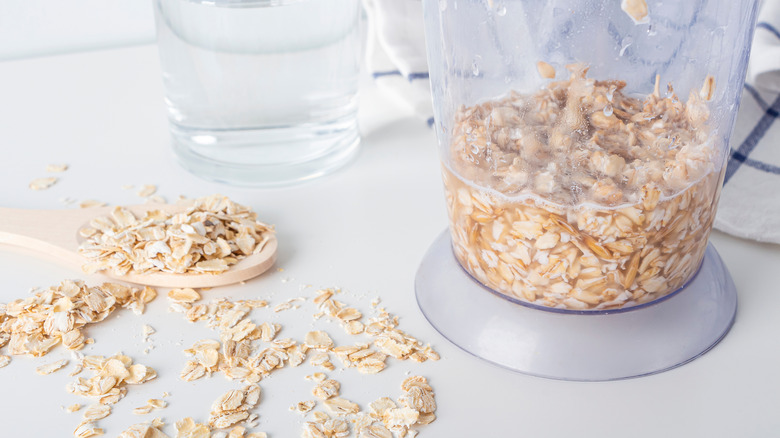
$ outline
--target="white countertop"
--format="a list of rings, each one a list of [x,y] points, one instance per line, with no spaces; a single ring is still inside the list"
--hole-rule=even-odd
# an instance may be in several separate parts
[[[142,199],[122,185],[157,184],[160,194],[172,201],[180,194],[192,197],[221,192],[258,211],[262,219],[277,225],[280,250],[277,270],[242,285],[203,292],[204,297],[263,298],[275,304],[296,296],[312,296],[316,287],[342,287],[342,300],[368,311],[372,297],[381,296],[384,307],[401,317],[400,328],[434,346],[443,360],[420,364],[388,358],[388,368],[380,374],[364,376],[351,369],[328,373],[342,382],[342,396],[365,406],[380,396],[398,397],[406,372],[427,376],[436,391],[438,420],[420,430],[423,437],[767,437],[780,435],[780,340],[780,247],[741,240],[715,232],[712,239],[733,276],[740,294],[737,321],[728,336],[710,352],[686,365],[658,375],[609,383],[574,383],[530,377],[493,366],[456,348],[429,326],[415,304],[413,282],[417,266],[430,243],[447,226],[433,131],[370,87],[361,95],[362,150],[354,163],[343,171],[308,184],[273,190],[240,189],[202,181],[176,166],[170,151],[156,48],[151,45],[0,63],[0,129],[5,157],[0,165],[0,206],[45,209],[68,208],[59,199],[97,199],[114,205],[139,203]],[[178,375],[187,359],[182,350],[201,338],[217,338],[217,333],[167,311],[167,299],[160,295],[140,317],[124,309],[86,331],[95,341],[83,353],[109,355],[120,351],[159,371],[157,380],[129,388],[127,397],[114,406],[113,414],[99,423],[111,437],[130,425],[161,415],[169,424],[188,415],[204,422],[215,397],[242,384],[219,376],[192,382],[179,381]],[[60,346],[43,358],[14,357],[10,365],[0,370],[3,398],[1,436],[70,436],[82,413],[66,413],[59,406],[90,402],[65,391],[70,367],[45,377],[34,373],[37,366],[70,355]],[[311,383],[302,378],[316,369],[306,365],[282,370],[259,383],[265,393],[255,412],[260,415],[259,429],[274,438],[299,436],[303,417],[287,410],[294,402],[311,399]],[[81,275],[34,256],[0,246],[0,303],[23,297],[32,286],[49,286]],[[280,336],[300,339],[313,326],[311,307],[274,314],[271,310],[254,312],[253,320],[281,322],[284,328]],[[35,192],[26,187],[33,178],[46,176],[45,165],[65,162],[71,167],[51,189]],[[130,411],[165,391],[170,393],[168,408],[141,417]],[[155,349],[144,355],[141,325],[153,325]],[[338,342],[352,342],[336,324],[320,321],[315,325],[329,332]]]

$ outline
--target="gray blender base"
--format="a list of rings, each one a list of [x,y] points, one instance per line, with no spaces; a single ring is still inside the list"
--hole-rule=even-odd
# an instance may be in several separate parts
[[[465,351],[490,362],[526,374],[547,378],[582,381],[602,381],[629,378],[658,373],[684,364],[704,354],[724,337],[734,322],[737,304],[736,287],[713,245],[708,245],[701,268],[694,278],[679,291],[646,305],[615,311],[580,312],[543,310],[536,306],[520,305],[496,294],[472,278],[458,263],[452,251],[449,232],[445,231],[434,242],[424,257],[416,276],[415,287],[419,307],[432,325],[446,338]]]

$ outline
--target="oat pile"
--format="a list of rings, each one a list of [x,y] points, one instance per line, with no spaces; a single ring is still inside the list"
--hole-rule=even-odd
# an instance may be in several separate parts
[[[58,285],[36,292],[28,298],[14,300],[4,306],[0,304],[0,347],[8,344],[7,351],[10,355],[22,355],[43,356],[60,343],[70,350],[76,350],[93,341],[86,338],[83,332],[85,326],[102,321],[115,310],[120,307],[130,308],[137,313],[142,313],[146,304],[156,296],[156,291],[151,288],[134,288],[114,283],[106,283],[93,287],[87,287],[83,281],[75,280],[65,280]],[[0,360],[6,364],[9,359]]]
[[[670,293],[684,284],[696,272],[705,251],[719,191],[720,175],[716,166],[721,159],[715,137],[708,125],[709,111],[706,102],[714,96],[714,78],[707,77],[699,94],[692,91],[686,103],[679,100],[669,85],[668,97],[661,97],[657,78],[654,92],[643,100],[623,95],[624,82],[617,80],[599,81],[586,77],[587,68],[580,64],[567,66],[572,76],[567,80],[551,82],[535,94],[523,95],[513,92],[506,97],[459,110],[452,133],[451,162],[444,165],[444,176],[455,254],[463,267],[482,283],[513,298],[545,306],[574,309],[608,309],[644,303]],[[555,77],[554,68],[545,62],[537,66],[543,77]]]
[[[85,438],[104,434],[102,429],[96,427],[95,421],[107,417],[111,412],[111,405],[115,404],[127,394],[127,385],[141,384],[157,377],[156,370],[141,364],[133,363],[132,359],[125,355],[119,354],[108,358],[100,356],[86,356],[81,360],[80,367],[92,371],[93,376],[89,378],[78,377],[75,381],[68,385],[67,390],[73,394],[97,399],[98,404],[88,407],[83,415],[83,419],[74,432],[74,438]]]
[[[116,274],[156,272],[179,273],[221,273],[244,257],[261,251],[273,233],[273,228],[256,220],[258,215],[249,208],[236,203],[224,196],[214,195],[197,199],[185,212],[172,215],[158,210],[147,212],[144,218],[137,218],[129,211],[121,207],[116,207],[109,217],[94,218],[79,234],[87,240],[79,247],[79,252],[91,261],[84,266],[85,272],[90,273],[110,269]]]
[[[345,368],[354,368],[362,374],[374,374],[384,370],[388,356],[400,360],[411,360],[419,363],[429,360],[439,360],[439,355],[432,348],[398,328],[398,318],[383,309],[377,309],[376,314],[363,323],[361,312],[334,298],[337,291],[333,289],[320,289],[312,300],[320,310],[313,316],[318,319],[327,316],[338,322],[347,334],[366,337],[369,342],[359,342],[352,345],[337,346],[326,332],[319,330],[308,331],[302,343],[290,338],[276,339],[282,328],[279,324],[264,322],[258,325],[250,317],[251,309],[268,307],[268,303],[262,300],[234,301],[223,299],[206,304],[195,302],[199,296],[193,289],[174,289],[169,294],[172,304],[172,310],[183,313],[190,322],[205,321],[209,327],[219,330],[220,340],[203,339],[184,351],[191,358],[180,373],[180,377],[186,381],[196,380],[220,372],[227,378],[254,384],[285,366],[296,367],[308,359],[309,363],[329,371],[335,370],[332,354],[337,358]],[[263,348],[257,347],[258,341],[268,345]]]
[[[374,374],[384,370],[388,357],[419,362],[440,359],[431,347],[398,328],[399,318],[378,306],[379,300],[372,301],[372,316],[365,316],[356,308],[338,299],[340,291],[336,289],[320,289],[311,297],[298,297],[284,302],[312,302],[316,307],[314,321],[325,319],[341,326],[347,335],[364,337],[364,341],[349,345],[338,345],[324,330],[311,330],[304,334],[301,341],[277,337],[284,327],[274,322],[255,323],[249,316],[254,309],[272,310],[266,300],[214,300],[207,304],[199,302],[202,294],[192,288],[170,289],[167,295],[173,311],[183,313],[191,322],[204,322],[219,333],[219,340],[202,339],[184,352],[191,357],[180,376],[184,380],[194,380],[217,373],[246,384],[243,388],[228,391],[213,402],[206,422],[201,424],[188,417],[176,423],[176,438],[267,438],[265,433],[247,431],[257,426],[258,415],[251,412],[260,402],[261,388],[257,383],[277,369],[287,366],[296,367],[306,361],[327,371],[337,369],[332,359],[338,358],[342,369],[353,368],[362,373]],[[145,305],[157,295],[153,288],[137,289],[108,282],[91,288],[80,281],[67,280],[56,286],[36,292],[29,298],[10,302],[0,315],[1,339],[8,344],[12,354],[44,355],[64,339],[79,339],[81,343],[67,344],[75,351],[88,343],[81,332],[86,324],[99,322],[121,305],[142,314]],[[300,401],[293,409],[306,416],[301,437],[412,437],[418,435],[417,427],[434,421],[436,407],[433,391],[423,376],[410,377],[402,384],[403,394],[395,401],[385,396],[363,408],[357,403],[340,396],[341,383],[319,372],[307,378],[315,383],[311,394],[319,400]],[[94,399],[95,403],[85,407],[75,404],[62,408],[67,412],[82,412],[82,419],[73,432],[74,438],[87,438],[106,434],[97,422],[112,413],[112,406],[126,396],[129,385],[141,384],[156,378],[158,372],[120,353],[109,357],[86,355],[72,351],[75,367],[70,376],[89,371],[89,377],[78,377],[65,388],[72,394]],[[121,433],[119,437],[169,437],[162,431],[163,421],[155,420],[134,425]],[[143,405],[127,410],[137,415],[147,415],[168,406],[162,398],[151,398]],[[45,375],[61,369],[70,363],[66,358],[37,366],[36,372]],[[141,333],[146,340],[155,330],[145,324]],[[65,334],[73,330],[79,330],[79,336]]]
[[[374,303],[374,315],[366,317],[357,309],[338,299],[339,289],[320,289],[310,301],[318,308],[314,320],[328,319],[339,324],[348,335],[364,337],[364,341],[349,345],[337,345],[325,330],[311,330],[304,334],[303,341],[277,336],[284,329],[279,323],[252,321],[251,314],[254,309],[270,309],[266,300],[214,300],[209,303],[199,303],[200,294],[192,289],[173,289],[168,294],[172,311],[184,314],[190,322],[202,322],[219,333],[219,340],[201,339],[183,352],[190,357],[180,374],[181,380],[194,381],[218,373],[229,379],[242,381],[249,388],[259,388],[256,384],[283,367],[296,367],[306,362],[327,371],[334,371],[339,363],[343,369],[354,368],[362,374],[375,374],[385,369],[387,357],[418,362],[439,359],[439,355],[429,346],[398,328],[399,319]],[[409,378],[403,385],[404,393],[397,404],[388,398],[382,399],[389,414],[362,412],[358,403],[339,397],[341,383],[319,372],[307,378],[316,382],[312,392],[326,412],[314,411],[304,425],[303,437],[392,437],[393,431],[400,436],[414,436],[417,432],[412,426],[430,423],[435,419],[433,393],[424,377]],[[245,421],[251,426],[253,419],[248,410],[225,407],[225,400],[232,400],[234,405],[239,406],[240,394],[234,391],[224,395],[214,403],[207,427],[213,429],[224,429]],[[317,401],[307,400],[298,403],[293,409],[306,415],[317,406]],[[305,302],[308,297],[298,297],[284,302]]]
[[[192,418],[188,417],[175,423],[175,427],[177,432],[173,438],[267,438],[266,434],[262,432],[257,432],[247,433],[245,428],[238,426],[232,428],[229,432],[212,434],[208,425],[195,422]],[[161,430],[165,424],[160,419],[156,419],[150,422],[137,424],[132,426],[120,434],[117,438],[172,438]]]
[[[426,378],[421,376],[413,376],[405,379],[401,386],[404,394],[395,401],[386,396],[368,404],[368,410],[361,410],[358,404],[339,397],[340,382],[328,378],[322,372],[309,377],[317,383],[311,394],[323,401],[319,402],[328,412],[318,411],[310,412],[316,407],[317,401],[307,401],[298,403],[294,408],[301,414],[307,415],[308,419],[303,428],[302,438],[314,438],[347,437],[352,436],[350,425],[358,438],[376,438],[415,437],[419,432],[414,426],[429,424],[435,420],[436,401],[434,393]]]

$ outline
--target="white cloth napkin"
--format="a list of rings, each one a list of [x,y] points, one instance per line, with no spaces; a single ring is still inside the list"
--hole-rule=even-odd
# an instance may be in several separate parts
[[[760,12],[753,44],[747,79],[735,130],[732,136],[724,185],[714,226],[725,232],[750,239],[780,243],[780,120],[780,4],[780,0],[765,0]],[[378,86],[407,104],[431,126],[433,122],[423,25],[421,0],[363,0],[369,20],[369,35],[367,47],[367,66]]]
[[[760,12],[754,38],[747,79],[735,130],[730,143],[731,148],[718,212],[715,222],[715,227],[725,232],[754,240],[780,243],[780,120],[780,30],[780,0],[766,0]]]
[[[379,88],[385,90],[404,104],[409,105],[413,111],[427,122],[429,126],[433,124],[433,113],[429,81],[423,21],[422,5],[420,0],[363,0],[368,19],[367,59],[366,64],[369,71]]]

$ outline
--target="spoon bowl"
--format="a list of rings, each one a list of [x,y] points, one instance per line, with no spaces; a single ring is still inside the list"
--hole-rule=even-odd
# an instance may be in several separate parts
[[[83,239],[78,233],[80,229],[88,225],[90,220],[96,217],[109,215],[113,207],[94,208],[67,210],[32,210],[0,208],[0,244],[4,244],[27,249],[52,257],[62,264],[79,272],[83,272],[82,267],[88,260],[77,251]],[[134,273],[118,275],[108,269],[99,273],[117,280],[149,286],[181,288],[185,287],[194,288],[217,287],[242,282],[258,276],[270,268],[276,261],[277,240],[272,234],[261,251],[241,259],[226,271],[218,274],[204,273],[185,273],[181,274],[160,272]],[[185,211],[187,206],[171,204],[145,204],[123,207],[138,217],[142,217],[147,211],[158,210],[171,214]]]

